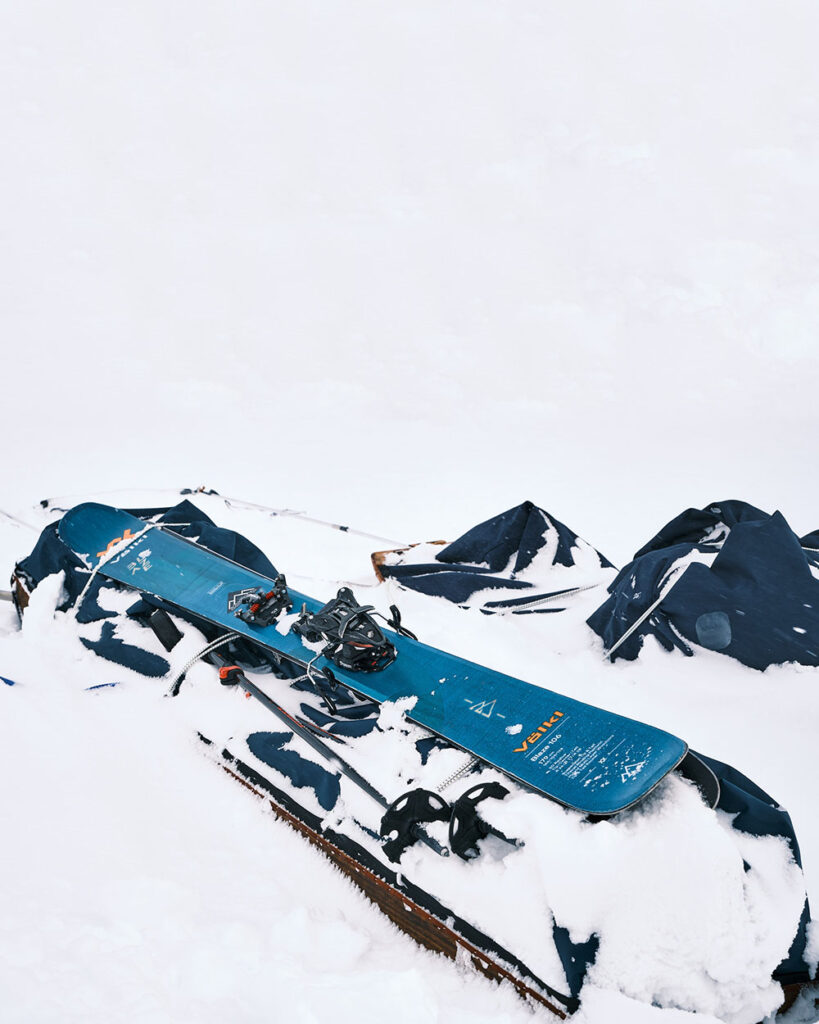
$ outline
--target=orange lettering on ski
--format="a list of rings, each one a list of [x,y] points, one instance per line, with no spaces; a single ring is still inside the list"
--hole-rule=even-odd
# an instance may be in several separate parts
[[[97,557],[100,558],[104,557],[110,550],[115,545],[125,540],[132,539],[133,535],[131,532],[130,528],[126,528],[122,536],[115,538],[109,542],[105,550],[97,553]]]
[[[556,711],[549,719],[545,721],[531,734],[523,741],[522,747],[518,748],[514,748],[514,752],[525,752],[530,744],[535,744],[547,730],[557,723],[560,717],[563,717],[563,712]]]

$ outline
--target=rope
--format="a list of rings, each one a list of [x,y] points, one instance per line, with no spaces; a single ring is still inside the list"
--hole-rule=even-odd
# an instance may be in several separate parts
[[[168,691],[168,696],[176,696],[187,673],[194,664],[211,653],[223,646],[236,639],[241,638],[241,634],[235,632],[231,632],[217,638],[209,643],[197,653],[191,657],[182,669],[176,675],[171,686]]]
[[[112,559],[121,554],[158,524],[148,523],[145,527],[134,535],[113,546],[100,560],[91,572],[88,581],[80,594],[75,606],[75,617],[77,616],[89,589],[100,569]]]

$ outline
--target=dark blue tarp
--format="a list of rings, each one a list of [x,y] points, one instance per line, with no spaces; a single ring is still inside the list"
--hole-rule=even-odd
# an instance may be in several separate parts
[[[731,766],[701,754],[697,754],[714,772],[720,782],[720,795],[717,808],[731,815],[731,826],[742,832],[756,836],[777,836],[787,842],[796,863],[802,868],[800,850],[790,817],[787,811],[752,781]],[[797,932],[787,955],[774,972],[773,978],[783,984],[799,983],[808,980],[810,973],[806,961],[807,929],[810,918],[809,904],[806,898]]]
[[[663,647],[691,654],[695,645],[724,653],[756,669],[789,662],[819,666],[819,581],[811,572],[819,556],[805,547],[779,512],[769,514],[741,501],[725,501],[700,510],[691,509],[676,517],[642,548],[609,586],[610,598],[588,618],[588,625],[600,636],[613,657],[637,658],[645,636],[653,635]],[[659,605],[625,642],[620,642],[626,633],[660,599]]]
[[[744,833],[760,837],[773,836],[783,839],[788,845],[796,863],[802,867],[799,847],[790,817],[786,810],[752,781],[729,765],[697,753],[698,757],[711,768],[720,783],[720,796],[716,808],[730,815],[732,827]],[[555,927],[554,939],[562,959],[572,995],[579,992],[588,969],[594,961],[599,944],[598,938],[594,935],[584,944],[574,944],[569,941],[568,931]],[[810,979],[810,969],[806,961],[807,933],[810,916],[809,904],[806,897],[798,928],[788,952],[773,973],[773,979],[784,985],[803,983]]]
[[[718,556],[711,568],[694,565],[694,585],[681,579],[668,596],[668,615],[646,620],[650,631],[670,647],[683,645],[677,630],[694,629],[703,615],[724,614],[731,601],[715,607],[717,596],[759,594],[760,586],[771,604],[781,600],[776,588],[785,589],[792,600],[782,602],[789,610],[805,604],[805,614],[819,608],[819,583],[810,576],[809,566],[819,555],[803,549],[780,515],[769,516],[741,502],[727,502],[701,510],[690,510],[674,520],[647,544],[612,584],[610,599],[595,615],[604,634],[614,609],[629,623],[637,619],[633,606],[649,608],[657,588],[677,561],[693,552]],[[548,543],[554,551],[552,563],[571,567],[578,537],[528,502],[475,527],[441,552],[429,574],[445,573],[507,581],[530,566]],[[787,841],[798,864],[798,844],[788,813],[751,781],[729,766],[699,755],[713,769],[721,784],[720,808],[730,814],[733,827],[758,836],[779,836]],[[310,787],[323,809],[333,808],[338,796],[338,776],[286,747],[290,734],[264,732],[251,735],[247,742],[254,754],[298,787]],[[259,549],[236,533],[216,527],[197,507],[185,501],[159,516],[180,533],[271,578],[276,569]],[[151,676],[171,670],[166,660],[117,636],[116,613],[100,608],[96,600],[102,586],[120,587],[98,576],[83,601],[81,622],[105,620],[99,641],[82,641],[98,654]],[[46,528],[31,555],[15,567],[31,591],[45,576],[65,571],[65,598],[61,609],[72,607],[88,582],[89,571],[60,541],[54,524]],[[333,718],[311,705],[302,704],[302,712],[315,723],[341,735],[360,736],[374,728],[378,708],[370,702],[360,703],[340,690],[335,694],[340,713]],[[554,924],[554,938],[573,993],[578,991],[599,944],[596,935],[583,944],[570,943],[568,933]],[[808,981],[805,953],[809,914],[807,904],[790,951],[773,976],[783,983]],[[735,608],[728,621],[740,620],[726,649],[727,654],[752,648],[752,634]],[[768,626],[778,613],[764,615],[757,609],[753,623],[765,619],[768,636],[756,644],[794,643]],[[143,622],[154,605],[140,599],[126,613],[133,619]],[[238,649],[230,657],[252,663],[252,653]],[[315,689],[302,676],[293,685],[306,693]],[[805,539],[805,547],[819,547],[819,531]],[[610,629],[615,639],[626,627],[620,619]],[[418,742],[435,747],[442,741],[432,737]],[[815,606],[802,600],[810,587]],[[634,637],[633,658],[642,641]],[[611,564],[597,552],[602,568]],[[719,624],[708,628],[718,634]]]
[[[432,562],[417,564],[383,564],[378,567],[383,577],[393,578],[404,587],[462,604],[479,592],[489,592],[481,610],[489,612],[504,610],[531,611],[527,606],[544,599],[574,592],[574,587],[546,590],[519,575],[538,562],[538,568],[546,570],[551,566],[574,567],[579,546],[594,551],[567,527],[529,500],[477,525],[436,553]],[[601,567],[611,567],[611,563],[598,552],[594,552]],[[537,610],[558,612],[556,606]],[[521,591],[520,595],[513,595],[511,591]]]
[[[247,737],[247,746],[255,756],[290,780],[294,787],[312,789],[319,804],[323,809],[329,811],[334,807],[340,794],[340,773],[331,772],[312,761],[303,757],[296,750],[290,749],[286,746],[292,738],[292,733],[256,732]]]

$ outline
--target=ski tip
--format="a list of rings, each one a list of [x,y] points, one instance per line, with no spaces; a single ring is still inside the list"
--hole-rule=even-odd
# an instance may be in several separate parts
[[[64,514],[57,527],[58,536],[68,547],[90,567],[94,567],[123,541],[131,539],[145,524],[128,513],[110,506],[94,502],[87,502],[76,506]],[[106,542],[99,541],[102,536]]]

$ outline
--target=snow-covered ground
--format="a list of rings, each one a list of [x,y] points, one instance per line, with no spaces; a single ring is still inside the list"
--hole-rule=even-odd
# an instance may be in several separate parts
[[[9,786],[2,802],[11,826],[4,846],[9,888],[4,924],[12,1020],[99,1020],[117,1011],[123,1020],[267,1020],[272,992],[286,991],[275,1013],[304,1020],[377,1020],[400,994],[397,1020],[454,1012],[455,1019],[529,1019],[530,1012],[509,994],[415,949],[314,852],[211,766],[195,736],[198,730],[230,748],[251,730],[271,728],[268,713],[224,691],[207,665],[192,670],[180,699],[165,700],[169,679],[147,680],[81,648],[77,633],[95,636],[99,626],[79,628],[72,613],[55,613],[62,577],[52,576],[35,590],[20,631],[8,604],[0,629],[0,665],[13,686],[3,686],[2,748]],[[803,883],[782,840],[746,837],[705,807],[694,788],[673,778],[645,806],[610,823],[589,826],[577,815],[521,792],[492,809],[490,821],[527,844],[513,859],[469,865],[412,849],[401,861],[407,875],[511,950],[557,990],[567,990],[551,941],[551,915],[580,943],[595,933],[605,938],[583,996],[581,1022],[657,1019],[659,1002],[669,1024],[687,1007],[701,1019],[753,1024],[778,1006],[782,994],[769,975],[787,950],[801,911]],[[579,595],[568,611],[552,616],[489,617],[374,581],[367,557],[373,540],[305,520],[228,506],[221,498],[192,497],[217,522],[240,530],[272,554],[292,586],[327,598],[348,581],[384,610],[394,598],[425,641],[682,734],[698,749],[731,762],[777,796],[793,814],[811,884],[819,854],[811,780],[818,699],[815,671],[781,668],[760,674],[707,651],[690,660],[650,646],[638,663],[608,663],[583,619],[605,595],[605,584]],[[384,792],[396,795],[407,787],[403,744],[389,730],[344,754]],[[464,759],[447,751],[414,783],[433,788]],[[0,531],[8,560],[36,533],[9,520]],[[129,506],[171,504],[173,492],[135,492],[107,496]],[[195,635],[170,660],[177,671],[204,641]],[[785,687],[802,714],[801,724],[771,694]],[[59,510],[28,509],[27,520],[42,525],[59,517]],[[145,644],[144,630],[134,624],[125,641]]]
[[[0,275],[5,390],[0,507],[40,525],[36,502],[48,495],[205,485],[258,502],[301,509],[403,542],[454,535],[526,497],[545,507],[619,564],[680,509],[734,496],[783,513],[800,535],[819,526],[819,486],[813,478],[819,237],[817,7],[808,0],[640,3],[371,2],[107,4],[23,3],[5,11],[0,39],[3,215]],[[183,737],[182,722],[139,690],[82,692],[102,671],[43,598],[41,616],[17,634],[11,610],[0,604],[0,673],[19,685],[0,688],[4,881],[0,971],[4,1021],[407,1020],[531,1020],[513,995],[414,948],[300,841],[246,800]],[[816,672],[782,668],[758,674],[708,653],[690,661],[653,652],[634,665],[603,665],[591,641],[554,621],[510,652],[507,627],[414,598],[402,602],[432,642],[668,728],[748,774],[790,809],[803,849],[808,886],[818,901],[819,843],[815,814]],[[318,529],[313,540],[282,534],[271,558],[319,595],[337,578],[366,579],[369,543]],[[587,1021],[680,1021],[681,1013],[628,1002],[610,986],[584,993]],[[34,532],[0,522],[0,569],[31,549]]]

